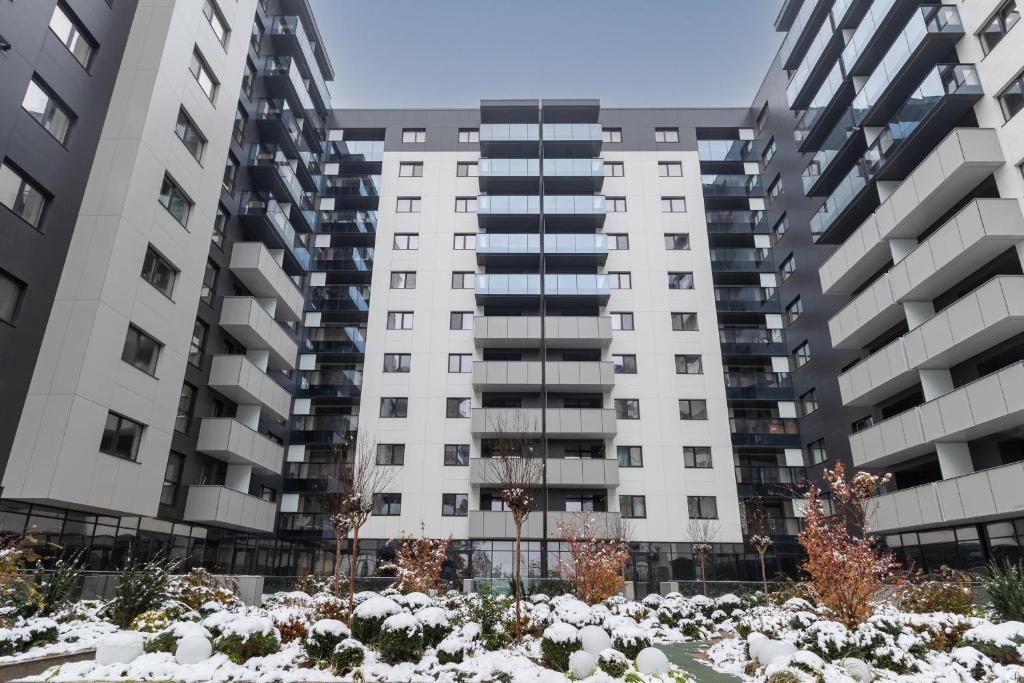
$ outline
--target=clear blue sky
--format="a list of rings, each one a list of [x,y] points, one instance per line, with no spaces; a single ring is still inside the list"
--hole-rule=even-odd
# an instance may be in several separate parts
[[[748,106],[782,38],[771,27],[782,0],[311,0],[337,76],[331,87],[334,107],[476,107],[482,98],[599,98],[604,106]]]

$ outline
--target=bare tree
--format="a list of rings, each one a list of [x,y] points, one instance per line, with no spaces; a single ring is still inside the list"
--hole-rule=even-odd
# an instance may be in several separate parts
[[[498,496],[511,514],[515,529],[514,567],[515,635],[517,641],[521,639],[521,548],[522,528],[529,514],[533,510],[544,471],[544,459],[536,433],[536,426],[521,412],[517,410],[509,415],[501,415],[492,422],[492,430],[495,434],[493,454],[485,469],[487,482],[496,490]]]
[[[759,557],[764,592],[767,597],[768,591],[766,574],[765,555],[768,549],[773,545],[773,541],[769,534],[768,520],[763,498],[757,496],[744,501],[741,511],[746,534]]]
[[[625,585],[624,570],[630,556],[630,531],[625,521],[618,517],[613,521],[599,525],[584,513],[573,516],[572,521],[559,523],[559,537],[568,550],[568,557],[558,560],[558,572],[573,584],[577,596],[588,604],[596,604],[617,593]]]
[[[718,535],[718,529],[714,520],[693,518],[688,522],[688,533],[692,546],[693,552],[699,564],[704,595],[708,594],[705,566],[706,561],[712,553],[713,548],[712,544]]]
[[[348,512],[351,499],[352,484],[351,479],[352,467],[348,460],[347,453],[349,442],[347,438],[343,443],[333,445],[331,449],[334,458],[336,470],[327,477],[327,491],[317,498],[321,510],[326,516],[335,538],[334,567],[332,587],[335,594],[340,594],[342,575],[342,545],[351,530]]]

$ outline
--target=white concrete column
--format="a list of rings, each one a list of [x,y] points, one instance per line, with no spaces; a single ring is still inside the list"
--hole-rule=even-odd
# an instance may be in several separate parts
[[[248,494],[251,475],[252,466],[245,464],[229,464],[226,470],[225,485],[229,488],[244,493]]]
[[[260,406],[256,405],[238,405],[235,418],[237,420],[254,431],[258,429],[260,410]]]
[[[246,357],[255,365],[264,372],[266,372],[268,368],[269,358],[269,351],[264,349],[248,349],[246,352]]]
[[[942,478],[947,479],[972,473],[974,469],[972,459],[967,442],[939,442],[935,444],[939,462]]]
[[[926,369],[924,370],[919,370],[919,377],[925,401],[930,401],[946,394],[954,389],[950,371],[947,369]]]
[[[277,300],[276,298],[268,298],[256,297],[256,302],[274,318],[276,314]]]
[[[912,330],[919,326],[935,314],[934,304],[930,301],[909,301],[903,303],[904,314],[907,320],[908,328]]]
[[[890,239],[889,244],[894,264],[901,261],[912,251],[917,247],[919,243],[916,239]]]

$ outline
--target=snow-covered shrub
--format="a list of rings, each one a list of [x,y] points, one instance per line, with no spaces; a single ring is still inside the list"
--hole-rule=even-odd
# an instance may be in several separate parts
[[[649,608],[643,604],[635,601],[627,601],[614,606],[611,610],[613,614],[626,616],[638,621],[642,620],[648,616],[650,612]]]
[[[6,656],[22,652],[41,645],[57,642],[59,635],[59,624],[51,618],[41,617],[25,620],[19,619],[13,627],[0,629],[0,656]]]
[[[450,631],[450,624],[445,610],[438,607],[425,607],[416,612],[415,616],[421,627],[423,642],[425,647],[434,647],[438,644],[447,636]]]
[[[329,619],[324,619],[318,621],[311,626],[303,643],[303,648],[307,658],[311,661],[321,665],[329,661],[337,646],[344,640],[350,638],[351,633],[348,627],[341,621]]]
[[[410,593],[396,597],[395,601],[415,612],[421,609],[435,605],[435,601],[427,595],[421,592],[410,592]]]
[[[471,653],[473,649],[472,645],[463,638],[457,635],[453,634],[441,641],[438,645],[436,651],[436,655],[439,663],[443,665],[450,664],[461,664],[467,655]]]
[[[908,612],[923,613],[941,612],[967,615],[972,612],[973,594],[971,587],[973,579],[969,573],[942,567],[937,577],[913,582],[902,593],[899,603],[901,609]]]
[[[480,628],[479,639],[486,650],[495,650],[503,648],[511,642],[511,632],[513,628],[511,609],[512,601],[508,596],[498,596],[490,594],[474,594],[469,602],[467,617],[468,621],[479,624]]]
[[[788,669],[783,669],[774,672],[767,676],[766,683],[803,683],[798,673]]]
[[[598,658],[597,665],[600,670],[609,676],[616,679],[621,678],[625,675],[629,668],[629,662],[626,655],[622,652],[609,648],[600,652]],[[628,658],[632,659],[636,655]]]
[[[553,617],[555,620],[570,624],[577,628],[581,628],[587,625],[599,625],[603,619],[593,611],[593,608],[582,601],[573,599],[558,603],[554,610]]]
[[[651,593],[642,599],[641,603],[649,609],[654,610],[658,609],[664,600],[659,594]]]
[[[612,632],[612,643],[614,648],[625,655],[632,660],[638,655],[641,650],[652,645],[651,640],[646,629],[637,626],[621,625]]]
[[[994,562],[990,563],[988,569],[989,574],[982,582],[984,587],[990,598],[993,607],[1003,620],[1010,621],[1024,621],[1024,560],[1020,560],[1015,564],[1004,558],[1001,564]]]
[[[345,676],[355,669],[362,665],[365,659],[365,648],[360,642],[354,639],[349,638],[340,642],[336,647],[331,657],[331,666],[334,673],[340,676]]]
[[[347,620],[347,604],[345,600],[336,596],[326,593],[323,593],[313,596],[313,608],[312,621],[317,621],[326,619],[343,620]]]
[[[212,602],[231,607],[240,606],[241,602],[237,595],[237,583],[231,580],[215,576],[204,569],[197,568],[181,576],[173,577],[167,587],[167,594],[169,598],[183,603],[193,610],[198,610],[207,603]]]
[[[406,613],[398,613],[385,619],[380,629],[376,642],[382,660],[389,663],[412,662],[417,661],[423,650],[423,634],[418,621],[413,615]]]
[[[656,614],[658,621],[662,624],[667,626],[676,627],[681,619],[686,616],[686,611],[678,604],[674,602],[671,603],[667,601],[657,609]]]
[[[545,629],[541,643],[541,650],[544,661],[550,666],[563,672],[568,670],[569,656],[574,652],[582,648],[582,643],[577,628],[570,624],[562,622],[557,622]]]
[[[379,634],[381,626],[387,618],[402,611],[401,607],[393,600],[382,595],[375,595],[364,600],[355,607],[351,624],[353,636],[360,641],[367,644],[373,643]]]
[[[168,614],[166,610],[151,610],[138,615],[132,622],[130,628],[133,630],[148,633],[155,633],[165,629],[175,620],[172,616]]]
[[[716,610],[716,604],[714,600],[703,595],[698,595],[691,597],[688,604],[692,613],[697,613],[707,618]]]
[[[1024,644],[1024,623],[1016,621],[1009,621],[998,624],[985,624],[977,626],[967,631],[964,635],[964,643],[973,647],[996,662],[1003,664],[1020,663],[1020,646]]]
[[[173,654],[177,648],[178,638],[172,630],[169,629],[161,631],[145,642],[144,647],[144,652],[151,653],[163,652]]]
[[[280,648],[281,640],[280,635],[271,620],[265,617],[240,617],[223,624],[220,629],[220,635],[214,642],[214,650],[225,654],[233,663],[240,664],[253,657],[264,656],[277,652]]]
[[[104,611],[110,620],[123,629],[127,629],[135,618],[145,612],[158,608],[167,598],[167,590],[175,572],[180,565],[180,561],[167,559],[162,554],[146,562],[139,561],[134,555],[130,555],[115,586],[113,599],[106,604]]]

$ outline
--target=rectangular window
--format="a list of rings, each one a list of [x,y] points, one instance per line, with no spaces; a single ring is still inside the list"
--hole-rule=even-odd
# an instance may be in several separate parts
[[[477,162],[457,162],[457,177],[478,177],[478,166]]]
[[[419,236],[417,233],[396,233],[393,237],[393,250],[418,250]]]
[[[787,230],[787,217],[785,214],[773,225],[772,230],[773,244],[784,236]]]
[[[390,289],[415,289],[416,285],[416,272],[414,271],[409,272],[393,271],[390,275]]]
[[[1024,108],[1024,71],[1016,76],[1009,86],[997,96],[1005,118],[1008,121]]]
[[[176,431],[187,434],[190,428],[194,407],[196,388],[188,383],[184,383],[181,389],[174,427]]]
[[[222,46],[226,46],[230,35],[230,30],[227,23],[216,4],[213,0],[204,0],[203,14],[207,19],[218,41]]]
[[[75,117],[69,110],[36,75],[29,83],[22,104],[23,108],[61,144],[65,144]]]
[[[638,446],[617,446],[616,450],[617,452],[618,466],[623,467],[638,468],[643,466],[642,447]]]
[[[474,312],[466,312],[454,311],[450,313],[450,330],[471,330],[474,326]]]
[[[401,513],[401,493],[382,493],[374,495],[373,504],[373,516],[399,516]]]
[[[188,356],[189,363],[196,367],[201,367],[208,330],[208,326],[203,322],[197,319],[194,324],[193,335],[190,344],[190,348]]]
[[[230,215],[226,208],[222,204],[218,204],[217,212],[214,219],[213,230],[211,236],[211,242],[222,249],[226,233],[227,225]]]
[[[376,464],[383,466],[404,466],[405,444],[378,444],[376,456]]]
[[[624,177],[624,162],[604,162],[604,177]]]
[[[22,298],[26,287],[25,283],[21,281],[4,271],[0,271],[0,321],[13,325],[20,309]]]
[[[614,399],[614,406],[617,419],[640,419],[639,399]]]
[[[443,464],[446,466],[468,466],[470,457],[470,444],[446,444],[444,447],[444,453]]]
[[[805,341],[797,347],[793,352],[793,356],[795,367],[799,369],[811,360],[811,355],[809,343]]]
[[[476,235],[471,233],[467,234],[455,234],[453,237],[453,250],[475,250],[475,241]]]
[[[766,193],[767,203],[770,205],[782,194],[782,183],[781,176],[777,175],[771,184],[770,184]]]
[[[262,40],[265,33],[265,29],[263,24],[260,20],[258,16],[256,16],[251,29],[250,38],[250,45],[256,54],[260,54]]]
[[[614,330],[630,331],[634,329],[634,318],[632,312],[615,312],[610,313],[612,328]]]
[[[761,108],[756,119],[756,124],[758,132],[762,131],[768,120],[769,106],[767,102],[761,107]]]
[[[460,517],[464,517],[468,515],[468,494],[447,494],[442,494],[442,516],[451,517],[451,516]]]
[[[686,212],[686,202],[685,197],[661,197],[661,211],[664,213],[679,213]]]
[[[180,108],[175,128],[175,133],[190,153],[196,160],[201,162],[204,149],[207,142],[206,138],[199,130],[187,113],[184,108]]]
[[[602,141],[605,143],[622,143],[622,128],[602,128]]]
[[[199,48],[195,48],[190,63],[190,71],[204,93],[211,102],[215,100],[219,84],[207,62],[198,49]]]
[[[633,354],[613,354],[612,359],[615,374],[637,374],[637,357]]]
[[[423,177],[423,162],[401,162],[399,168],[399,177]]]
[[[688,233],[666,233],[664,236],[665,248],[668,250],[690,250],[690,241]]]
[[[402,143],[425,143],[426,137],[426,129],[402,129]]]
[[[1016,0],[1009,0],[1000,6],[991,19],[984,27],[982,31],[978,34],[983,50],[986,55],[998,44],[1002,41],[1008,31],[1020,21],[1020,13]]]
[[[399,197],[396,201],[396,213],[419,213],[421,209],[421,197]]]
[[[233,194],[240,164],[233,154],[229,152],[225,164],[224,173],[222,179],[222,189],[229,194]]]
[[[241,91],[245,94],[247,98],[252,99],[256,78],[256,69],[250,60],[247,59],[241,83]]]
[[[702,357],[699,355],[687,355],[675,355],[675,368],[677,374],[703,374],[702,363]]]
[[[473,358],[472,354],[449,354],[448,359],[448,373],[468,373],[472,372],[473,366]]]
[[[455,199],[455,213],[477,213],[477,197],[461,197]]]
[[[681,162],[659,162],[658,167],[659,177],[682,177],[682,166]]]
[[[827,454],[823,438],[809,444],[807,448],[809,460],[811,465],[821,464],[827,460]]]
[[[811,389],[811,390],[801,395],[800,398],[801,409],[804,416],[808,415],[814,412],[818,409],[818,402],[815,389]]]
[[[159,201],[164,207],[182,226],[186,226],[193,203],[170,176],[165,174],[162,184],[159,197]]]
[[[679,399],[679,414],[681,420],[707,420],[707,414],[706,401],[702,399]]]
[[[381,398],[380,409],[380,418],[406,418],[408,409],[408,398],[402,397],[388,397],[386,398]]]
[[[387,329],[392,330],[413,330],[414,316],[413,312],[396,312],[392,311],[387,313]]]
[[[791,252],[783,261],[779,268],[782,281],[784,282],[788,280],[795,270],[795,256]]]
[[[693,278],[693,274],[689,272],[670,272],[668,275],[668,283],[669,289],[693,289],[694,285]]]
[[[711,496],[687,496],[688,515],[690,519],[718,519],[716,498]]]
[[[451,289],[474,289],[474,272],[452,272]]]
[[[109,412],[106,421],[101,439],[99,450],[104,453],[134,461],[137,456],[144,428],[142,424],[117,413]]]
[[[609,272],[608,276],[609,289],[631,289],[631,276],[629,272]]]
[[[240,145],[244,143],[246,125],[248,121],[248,113],[240,102],[237,106],[232,131],[232,136],[236,143]]]
[[[479,143],[479,129],[460,128],[458,132],[458,143]]]
[[[678,128],[655,128],[655,141],[659,143],[679,143],[679,133]]]
[[[32,226],[38,229],[49,201],[49,195],[5,159],[0,168],[0,203]]]
[[[151,247],[148,247],[141,274],[142,278],[167,297],[171,297],[178,272],[169,262]]]
[[[184,455],[171,451],[169,455],[166,467],[160,498],[160,504],[171,506],[176,503],[181,480],[185,459]]]
[[[712,459],[711,448],[706,446],[683,446],[684,468],[705,469],[712,468]]]
[[[646,518],[646,508],[645,497],[641,495],[619,495],[620,515],[624,518]]]
[[[773,159],[776,153],[777,149],[774,137],[772,137],[767,144],[763,153],[762,154],[762,164],[766,167]]]
[[[671,317],[672,327],[673,331],[698,331],[698,323],[697,314],[693,312],[672,312]]]
[[[383,370],[386,373],[408,373],[411,369],[411,354],[405,353],[384,353]]]
[[[787,305],[785,311],[786,313],[787,325],[790,325],[796,322],[803,314],[802,300],[799,296]]]
[[[134,326],[130,325],[128,329],[122,352],[123,361],[150,375],[155,375],[158,359],[162,345],[155,339]]]
[[[84,30],[80,21],[62,2],[58,2],[50,19],[49,28],[82,66],[88,70],[97,47],[96,43]]]
[[[446,418],[469,418],[471,415],[471,398],[446,398]]]
[[[202,283],[200,299],[208,305],[212,306],[215,294],[216,285],[219,274],[219,266],[211,260],[208,260],[204,274]]]
[[[628,234],[607,234],[608,244],[608,250],[629,250],[629,238]]]
[[[606,197],[606,213],[617,213],[626,212],[626,199],[623,197]]]

